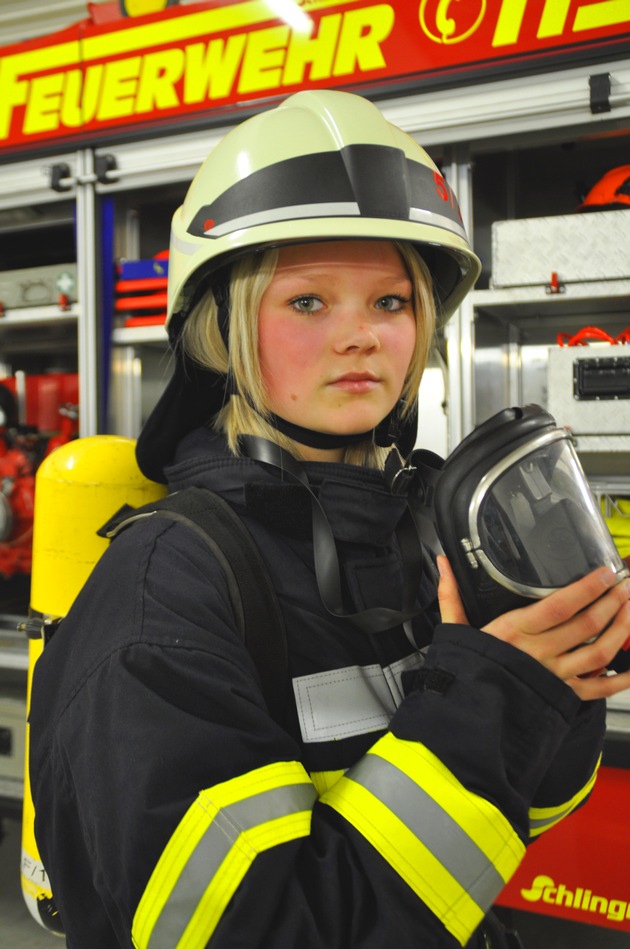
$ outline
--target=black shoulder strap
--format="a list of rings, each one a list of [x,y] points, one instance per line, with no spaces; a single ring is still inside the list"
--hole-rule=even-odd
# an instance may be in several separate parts
[[[284,723],[288,686],[287,646],[283,619],[272,583],[257,545],[241,519],[224,499],[209,490],[191,487],[137,509],[125,507],[98,532],[112,539],[121,531],[136,521],[151,516],[161,516],[183,523],[205,541],[221,565],[227,580],[229,594],[241,635],[260,675],[264,696],[270,713],[277,722]]]

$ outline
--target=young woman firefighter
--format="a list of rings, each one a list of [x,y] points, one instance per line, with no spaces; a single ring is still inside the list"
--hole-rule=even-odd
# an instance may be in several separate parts
[[[597,676],[630,636],[628,589],[605,567],[540,601],[473,629],[467,623],[450,566],[441,558],[440,615],[429,561],[423,561],[405,495],[388,484],[415,441],[414,401],[437,315],[444,320],[456,308],[479,274],[452,193],[424,151],[366,100],[343,92],[299,92],[230,132],[205,161],[173,221],[168,332],[176,354],[173,378],[140,436],[136,453],[143,472],[176,492],[193,485],[219,493],[241,516],[262,554],[281,607],[289,664],[285,714],[274,718],[266,708],[258,669],[238,633],[220,560],[186,525],[150,517],[121,532],[104,555],[36,667],[31,713],[32,779],[38,841],[71,949],[247,947],[251,949],[410,949],[489,944],[482,934],[484,916],[522,859],[527,843],[584,802],[594,782],[602,740],[605,696],[630,686],[630,675]]]

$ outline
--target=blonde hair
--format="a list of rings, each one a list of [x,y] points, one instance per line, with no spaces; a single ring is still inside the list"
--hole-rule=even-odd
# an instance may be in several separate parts
[[[229,398],[213,420],[213,428],[225,434],[232,453],[239,454],[238,439],[243,434],[259,435],[275,442],[299,459],[302,455],[302,446],[273,427],[269,420],[271,414],[261,373],[258,349],[258,314],[263,295],[272,280],[280,254],[276,247],[246,256],[233,264],[230,277],[229,355],[220,332],[217,305],[212,290],[207,290],[193,308],[184,325],[179,342],[185,355],[202,366],[223,375],[231,374],[239,395]],[[393,242],[406,267],[413,286],[413,305],[417,329],[414,350],[401,395],[403,420],[412,410],[434,337],[436,317],[431,278],[428,268],[414,247],[406,242]],[[374,467],[383,467],[388,450],[377,446],[371,437],[362,442],[348,446],[343,460],[348,463]]]

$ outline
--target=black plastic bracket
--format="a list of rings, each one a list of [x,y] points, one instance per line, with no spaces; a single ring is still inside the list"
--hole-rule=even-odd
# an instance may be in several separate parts
[[[50,169],[51,178],[50,183],[52,189],[58,192],[66,192],[72,190],[72,184],[62,184],[63,179],[72,179],[72,173],[70,167],[67,163],[56,163]]]
[[[611,78],[610,73],[594,74],[589,77],[590,97],[590,109],[592,114],[597,114],[611,111],[610,97],[611,91]]]
[[[102,184],[109,184],[118,179],[110,177],[109,173],[117,168],[117,164],[115,156],[111,154],[100,154],[95,156],[94,163],[95,174],[98,182]]]

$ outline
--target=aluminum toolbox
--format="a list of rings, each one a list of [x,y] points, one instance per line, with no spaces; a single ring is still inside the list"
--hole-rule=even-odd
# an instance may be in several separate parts
[[[500,221],[492,224],[492,265],[491,288],[503,288],[525,286],[549,286],[552,281],[552,274],[556,274],[561,288],[563,284],[587,284],[592,281],[610,281],[630,278],[630,209]]]
[[[23,308],[72,303],[77,301],[77,272],[75,263],[60,264],[0,272],[0,310],[9,310]]]
[[[630,345],[597,344],[585,346],[557,346],[549,348],[548,371],[548,409],[560,425],[569,428],[575,435],[630,435]]]

